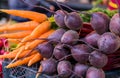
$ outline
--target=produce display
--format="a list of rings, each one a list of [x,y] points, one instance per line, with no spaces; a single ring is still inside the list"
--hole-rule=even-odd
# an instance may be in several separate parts
[[[119,34],[120,29],[119,24],[120,18],[119,20],[119,15],[120,14],[116,13],[112,16],[112,18],[106,14],[102,12],[95,12],[91,13],[90,22],[86,23],[86,22],[79,13],[75,12],[68,12],[63,10],[59,10],[55,11],[53,17],[49,18],[44,14],[30,11],[18,10],[11,10],[1,9],[0,11],[3,12],[16,16],[22,17],[25,18],[30,19],[30,21],[26,22],[17,23],[0,27],[0,32],[1,32],[0,36],[1,38],[5,38],[8,42],[16,43],[17,46],[10,52],[8,54],[0,55],[1,60],[2,59],[12,59],[12,61],[6,66],[4,67],[9,68],[11,68],[23,65],[27,65],[29,67],[38,62],[40,63],[40,65],[36,74],[36,78],[37,78],[42,74],[53,76],[53,78],[105,78],[105,74],[103,68],[108,64],[110,64],[109,58],[113,56],[115,56],[114,53],[118,54],[119,57],[119,51],[118,51],[120,47],[119,43],[120,39]],[[2,33],[6,31],[9,31],[5,33]]]

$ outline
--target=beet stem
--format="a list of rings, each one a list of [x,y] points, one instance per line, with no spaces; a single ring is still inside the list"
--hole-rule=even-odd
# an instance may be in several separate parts
[[[45,10],[50,12],[54,14],[55,14],[55,12],[46,8],[42,6],[33,5],[29,3],[28,4],[25,0],[21,0],[21,1],[29,6],[40,8],[45,9]]]
[[[54,1],[57,5],[65,14],[66,16],[67,14],[60,5],[57,0],[54,0]]]
[[[90,43],[85,42],[85,40],[81,39],[77,40],[79,39],[75,40],[75,41],[79,41],[84,43],[90,47],[91,48],[98,51],[100,50],[96,48],[89,44]]]
[[[70,56],[75,55],[80,55],[77,53],[73,53],[75,54],[70,54],[65,56],[58,60],[58,62],[63,60]],[[83,53],[86,55],[92,55],[89,53]]]

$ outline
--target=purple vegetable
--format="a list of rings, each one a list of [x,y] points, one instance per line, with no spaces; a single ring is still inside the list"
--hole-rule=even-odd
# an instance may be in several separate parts
[[[110,23],[110,27],[109,27],[111,32],[115,33],[115,34],[120,36],[120,20],[119,13],[115,14],[111,19]]]
[[[90,49],[87,45],[83,44],[79,44],[77,45],[76,45],[71,48],[71,52],[74,59],[80,63],[85,63],[89,60],[88,59],[90,52],[92,52],[91,47]]]
[[[84,77],[85,76],[87,71],[89,67],[88,65],[82,64],[77,63],[74,67],[74,70],[73,70],[75,74],[78,74],[76,75],[80,77],[83,76]]]
[[[94,31],[92,32],[85,37],[85,41],[89,44],[95,47],[97,47],[97,45],[98,47],[97,42],[100,37],[100,35]]]
[[[101,12],[96,12],[92,14],[92,17],[90,22],[91,22],[92,27],[98,34],[102,34],[106,32],[108,32],[109,28],[109,24],[110,18],[105,14]]]
[[[60,41],[61,39],[61,38],[66,31],[65,29],[61,28],[59,29],[58,29],[54,32],[48,37],[48,40],[56,41]]]
[[[116,34],[109,32],[107,32],[102,35],[101,36],[98,41],[98,47],[100,50],[101,51],[103,52],[101,53],[109,54],[113,53],[117,50],[118,50],[120,46],[120,42],[118,41],[120,41],[119,37],[115,35]]]
[[[58,64],[57,68],[58,74],[60,77],[65,78],[69,78],[72,73],[71,70],[72,70],[72,66],[70,62],[68,61],[60,61]]]
[[[107,63],[108,61],[108,57],[104,54],[98,51],[93,51],[89,57],[89,60],[90,64],[94,66],[95,67],[100,68],[104,67]]]
[[[76,31],[72,30],[67,30],[69,31],[66,31],[63,35],[61,39],[61,43],[68,44],[73,44],[75,40],[76,41],[78,38],[79,40],[79,35]]]
[[[102,69],[94,68],[96,67],[91,67],[87,70],[86,77],[87,78],[105,78],[105,74],[103,70]]]
[[[65,22],[64,21],[65,13],[61,10],[57,10],[54,15],[55,22],[58,26],[62,28],[66,28]]]
[[[57,70],[57,61],[53,59],[49,59],[47,60],[41,61],[42,71],[42,73],[46,74],[51,75],[55,74]]]
[[[72,30],[80,30],[82,28],[83,22],[79,14],[75,12],[70,12],[72,13],[67,13],[64,19],[64,21],[67,27]]]
[[[54,55],[56,59],[60,59],[68,55],[69,54],[69,50],[65,48],[64,47],[62,44],[57,44],[54,49],[53,54]]]
[[[37,49],[44,58],[50,58],[52,56],[54,48],[53,44],[52,44],[48,42],[44,42],[46,43],[39,44],[36,49]]]

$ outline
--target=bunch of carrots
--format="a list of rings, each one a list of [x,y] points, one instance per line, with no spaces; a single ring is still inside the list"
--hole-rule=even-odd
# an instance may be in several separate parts
[[[18,44],[16,48],[16,49],[11,52],[8,52],[10,53],[4,55],[0,55],[0,58],[7,59],[5,58],[12,59],[12,62],[6,66],[6,68],[10,68],[26,64],[29,66],[30,66],[35,63],[43,59],[43,57],[36,51],[31,52],[28,57],[27,55],[25,58],[25,55],[35,48],[37,45],[42,43],[46,41],[44,40],[39,40],[36,38],[46,38],[56,30],[52,29],[51,28],[51,24],[48,20],[47,16],[44,14],[39,13],[31,11],[19,10],[10,10],[0,9],[1,12],[4,12],[12,15],[30,19],[30,21],[20,23],[16,23],[11,25],[8,25],[0,27],[0,32],[8,31],[8,33],[4,33],[0,34],[0,37],[5,38],[7,38],[8,42],[14,42]],[[13,32],[10,32],[11,31]]]

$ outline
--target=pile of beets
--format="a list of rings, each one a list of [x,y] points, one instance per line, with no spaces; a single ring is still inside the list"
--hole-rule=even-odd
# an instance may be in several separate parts
[[[42,67],[42,71],[41,73],[49,75],[52,75],[53,77],[54,78],[58,77],[59,78],[105,78],[105,74],[103,70],[103,69],[108,70],[117,67],[119,67],[120,55],[119,49],[120,47],[120,17],[118,13],[114,15],[111,19],[105,14],[101,12],[96,12],[91,14],[91,19],[90,24],[84,23],[81,18],[77,12],[71,12],[69,13],[65,11],[61,10],[57,10],[54,14],[55,23],[60,27],[52,34],[46,39],[48,41],[44,43],[39,45],[34,49],[37,50],[38,50],[43,57],[46,58],[46,59],[40,62],[40,63]]]

